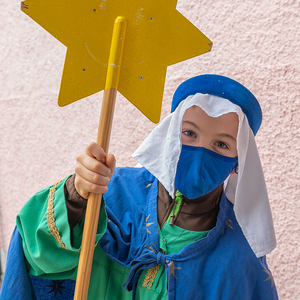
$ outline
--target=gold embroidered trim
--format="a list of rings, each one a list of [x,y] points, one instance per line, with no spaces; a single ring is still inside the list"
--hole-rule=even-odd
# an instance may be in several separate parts
[[[145,276],[144,282],[143,282],[142,286],[145,287],[150,290],[152,286],[156,276],[159,268],[161,266],[158,264],[154,266],[147,270],[147,272]]]
[[[47,222],[49,230],[54,237],[57,241],[61,247],[68,250],[62,241],[59,233],[55,225],[54,210],[54,199],[55,191],[59,183],[61,183],[62,180],[52,185],[54,186],[50,188],[50,190],[48,198],[47,217]]]

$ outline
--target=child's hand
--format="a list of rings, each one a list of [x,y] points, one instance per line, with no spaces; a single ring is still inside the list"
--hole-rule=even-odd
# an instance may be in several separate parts
[[[115,168],[116,161],[114,155],[110,154],[106,155],[104,151],[99,145],[95,143],[91,143],[84,151],[82,154],[77,157],[77,163],[75,169],[75,187],[77,191],[83,198],[87,199],[90,192],[95,193],[104,194],[108,190],[107,186],[114,172]]]

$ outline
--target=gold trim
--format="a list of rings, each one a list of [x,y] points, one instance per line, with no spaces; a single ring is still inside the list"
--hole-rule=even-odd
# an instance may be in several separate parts
[[[61,239],[60,235],[55,225],[54,210],[54,199],[55,191],[57,187],[61,182],[62,180],[52,185],[54,186],[50,188],[50,190],[48,198],[47,217],[47,222],[49,230],[59,244],[63,249],[69,250],[64,244]]]
[[[151,288],[156,277],[158,270],[160,266],[160,264],[158,264],[154,266],[147,270],[147,272],[145,276],[144,282],[143,282],[142,286],[147,288],[147,289],[151,290]]]

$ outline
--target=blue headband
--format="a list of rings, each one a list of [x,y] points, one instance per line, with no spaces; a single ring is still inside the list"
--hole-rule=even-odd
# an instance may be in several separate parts
[[[189,79],[183,82],[177,89],[174,94],[172,104],[171,112],[174,111],[181,101],[185,100],[189,96],[198,93],[214,95],[226,99],[239,106],[247,117],[250,126],[255,136],[262,122],[262,112],[259,103],[253,94],[245,87],[236,81],[223,76],[211,74],[201,75]]]

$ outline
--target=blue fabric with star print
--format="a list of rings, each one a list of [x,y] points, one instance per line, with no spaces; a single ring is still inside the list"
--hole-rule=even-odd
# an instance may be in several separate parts
[[[35,293],[36,298],[39,300],[73,300],[74,296],[75,285],[75,281],[73,280],[68,279],[64,280],[52,280],[40,278],[30,275],[29,277]]]
[[[124,286],[127,290],[132,290],[133,300],[135,294],[136,284],[143,269],[151,267],[158,263],[164,265],[167,273],[168,283],[168,300],[179,299],[193,299],[214,300],[218,299],[273,300],[278,298],[273,278],[265,263],[265,258],[257,258],[248,243],[235,217],[233,206],[226,198],[224,192],[221,200],[220,209],[216,226],[211,230],[207,237],[197,241],[185,247],[176,254],[165,255],[160,252],[159,245],[159,234],[157,226],[157,179],[144,168],[121,168],[116,171],[109,185],[109,190],[105,195],[107,213],[110,220],[107,231],[100,241],[103,250],[109,258],[130,268],[130,272]]]
[[[35,277],[27,274],[26,267],[22,245],[22,240],[19,232],[16,227],[12,235],[7,259],[7,263],[0,293],[0,299],[3,300],[56,300],[72,300],[74,296],[75,285],[75,281],[70,279],[62,280],[52,280]]]
[[[15,228],[11,238],[11,240],[8,252],[6,269],[5,272],[0,293],[0,300],[12,300],[16,299],[29,300],[35,300],[36,298],[28,276],[26,270],[25,261],[22,246],[22,240],[17,228]]]
[[[159,245],[159,232],[157,226],[157,179],[143,168],[118,168],[110,181],[109,190],[105,195],[106,209],[109,220],[106,232],[100,241],[101,247],[108,257],[124,266],[130,267],[130,271],[124,286],[129,290],[132,290],[132,299],[135,299],[136,284],[142,270],[158,263],[165,267],[167,282],[168,300],[194,299],[205,300],[277,300],[278,298],[274,281],[271,273],[267,266],[265,257],[257,258],[248,243],[235,217],[232,205],[223,194],[220,204],[220,208],[216,225],[205,238],[199,240],[185,247],[176,254],[165,255],[160,252]],[[35,278],[30,277],[32,284],[27,274],[22,249],[20,233],[16,230],[12,238],[8,256],[7,268],[0,296],[1,300],[16,299],[28,300],[33,299],[44,300],[43,296],[36,297],[33,291],[38,287],[34,282]],[[67,281],[61,282],[45,281],[39,278],[37,281],[44,286],[44,291],[51,292],[54,298],[56,290],[56,299],[61,296],[60,291],[64,294]],[[60,259],[54,255],[55,260]]]

